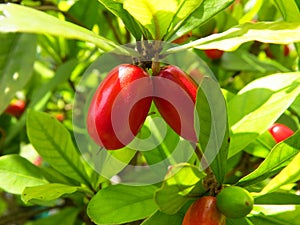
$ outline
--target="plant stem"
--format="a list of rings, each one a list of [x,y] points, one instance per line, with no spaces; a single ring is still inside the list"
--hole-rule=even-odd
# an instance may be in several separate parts
[[[219,185],[215,176],[212,170],[208,164],[204,154],[202,152],[198,146],[196,146],[195,151],[196,155],[200,162],[202,168],[204,168],[204,170],[207,175],[204,179],[203,182],[204,187],[208,190],[210,195],[215,196],[220,190],[220,185]]]
[[[154,44],[154,58],[152,62],[152,73],[154,76],[158,74],[160,70],[159,54],[160,52],[161,42],[159,41],[155,41]]]

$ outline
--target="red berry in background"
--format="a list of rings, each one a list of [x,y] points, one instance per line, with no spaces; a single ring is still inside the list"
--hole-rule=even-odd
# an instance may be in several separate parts
[[[4,112],[10,115],[15,117],[19,117],[23,114],[25,110],[26,104],[24,100],[16,100],[12,102],[11,102],[7,108],[6,108]]]
[[[197,142],[197,138],[194,127],[194,107],[196,99],[197,89],[197,85],[190,77],[177,67],[172,65],[170,65],[161,69],[158,75],[153,79],[154,93],[154,97],[153,99],[156,106],[161,115],[166,122],[177,134],[190,141]]]
[[[101,82],[94,95],[90,104],[87,117],[87,125],[88,133],[97,144],[108,150],[120,149],[131,142],[137,134],[146,119],[152,100],[152,96],[153,92],[151,79],[147,73],[144,70],[137,66],[128,64],[122,64],[111,70],[105,79]]]
[[[55,115],[55,117],[58,121],[63,122],[65,118],[65,115],[63,113],[59,113]]]
[[[284,56],[288,56],[290,52],[289,46],[287,45],[283,45],[284,50],[283,48]]]
[[[269,46],[268,47],[264,49],[265,53],[268,58],[274,59],[275,58]]]
[[[187,211],[183,220],[182,225],[225,225],[226,223],[226,217],[217,209],[216,202],[216,198],[212,196],[204,196],[196,201],[191,205]]]
[[[191,31],[187,33],[178,38],[171,42],[177,44],[181,44],[187,41],[192,35],[192,31]]]
[[[271,134],[277,143],[278,143],[288,138],[294,134],[294,131],[292,130],[288,127],[282,124],[276,123],[275,123],[268,129]]]
[[[37,157],[38,158],[34,159],[33,164],[37,166],[41,166],[43,162],[43,160],[41,156],[37,156]]]
[[[217,60],[221,58],[224,53],[224,51],[217,49],[207,49],[205,50],[204,51],[204,52],[208,58],[212,59],[213,60]]]

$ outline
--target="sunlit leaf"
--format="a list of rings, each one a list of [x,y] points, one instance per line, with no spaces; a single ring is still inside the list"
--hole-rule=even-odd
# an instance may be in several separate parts
[[[282,22],[268,22],[246,23],[236,26],[224,32],[211,35],[197,40],[184,45],[172,48],[167,51],[169,53],[187,49],[187,48],[208,49],[217,49],[227,51],[233,51],[237,49],[240,45],[246,42],[253,41],[257,41],[265,43],[286,44],[300,41],[300,23],[290,23],[280,21]]]
[[[255,80],[242,89],[228,104],[228,109],[229,123],[231,127],[231,142],[229,152],[229,157],[233,156],[257,138],[261,134],[267,130],[279,117],[293,102],[300,92],[300,73],[294,72],[296,73],[284,73],[271,75]]]
[[[59,122],[53,117],[48,114],[40,112],[34,111],[29,111],[28,115],[27,124],[27,130],[29,138],[32,144],[37,151],[42,157],[46,161],[54,168],[62,173],[67,176],[75,180],[83,183],[89,185],[88,177],[83,166],[81,162],[81,157],[75,147],[72,141],[70,134],[66,128]]]
[[[21,194],[26,187],[30,187],[35,186],[46,184],[48,183],[43,176],[39,168],[34,165],[24,158],[18,155],[8,155],[0,157],[0,188],[4,190],[9,193],[16,194]]]
[[[33,200],[46,201],[50,201],[55,200],[63,196],[63,195],[75,193],[76,191],[80,190],[80,187],[70,186],[62,184],[50,183],[51,184],[47,184],[33,187],[29,187],[25,188],[22,194],[22,199],[26,204],[31,201]]]
[[[287,165],[297,154],[299,152],[300,146],[300,132],[298,132],[294,134],[294,135],[282,142],[281,142],[274,147],[264,161],[260,164],[258,168],[251,173],[241,179],[239,182],[240,185],[248,185],[252,183],[256,183],[264,179],[270,175],[271,173],[280,169]]]
[[[98,191],[96,195],[91,199],[88,205],[87,212],[92,221],[93,221],[97,224],[121,224],[145,218],[153,213],[158,209],[153,199],[153,194],[156,189],[156,186],[133,186],[117,185],[113,185]]]
[[[72,39],[76,39],[93,43],[97,46],[104,51],[110,51],[114,49],[119,46],[108,40],[102,37],[91,31],[79,26],[72,23],[60,20],[57,18],[40,11],[27,7],[19,5],[13,4],[0,4],[0,32],[22,32],[31,33],[48,34]]]

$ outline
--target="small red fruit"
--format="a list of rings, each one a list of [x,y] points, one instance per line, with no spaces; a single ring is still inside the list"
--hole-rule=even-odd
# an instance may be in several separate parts
[[[159,73],[153,80],[154,92],[154,96],[153,100],[158,110],[163,118],[176,133],[186,139],[197,143],[197,136],[195,132],[194,125],[194,112],[197,90],[197,85],[190,77],[177,67],[172,65],[170,65],[163,68]]]
[[[37,157],[38,158],[34,159],[33,164],[37,166],[41,166],[43,162],[43,160],[41,156],[37,156]]]
[[[289,46],[288,45],[285,45],[283,46],[284,56],[288,57],[287,56],[289,55],[290,51]]]
[[[204,196],[196,201],[190,206],[185,215],[182,225],[225,225],[226,223],[226,217],[217,209],[216,202],[216,198],[212,196]]]
[[[278,143],[288,138],[294,134],[294,131],[289,128],[283,124],[275,123],[268,129],[271,134],[277,143]]]
[[[207,57],[213,60],[217,60],[221,58],[224,53],[224,51],[217,49],[208,49],[204,50],[204,51]]]
[[[55,117],[58,121],[63,122],[65,118],[65,115],[63,113],[59,113],[55,115]]]
[[[26,105],[25,101],[21,100],[16,100],[12,102],[11,102],[7,108],[6,108],[4,112],[10,115],[15,117],[19,117],[24,113]]]
[[[177,44],[181,44],[187,41],[192,35],[192,31],[189,32],[181,36],[173,41],[171,42]]]
[[[131,142],[137,134],[146,118],[151,105],[153,92],[151,79],[147,73],[141,68],[137,66],[128,64],[123,64],[113,68],[99,86],[93,97],[88,111],[87,120],[87,125],[88,133],[97,144],[108,150],[120,149]]]

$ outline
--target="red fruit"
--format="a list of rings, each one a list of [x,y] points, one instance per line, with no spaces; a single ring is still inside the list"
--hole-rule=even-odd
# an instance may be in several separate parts
[[[181,44],[187,41],[192,35],[192,31],[191,31],[187,33],[178,38],[173,41],[172,42],[172,43]]]
[[[63,122],[65,118],[65,115],[62,113],[58,113],[60,114],[56,114],[55,117],[58,121]]]
[[[294,130],[293,132],[291,129],[284,125],[283,124],[275,123],[268,129],[271,134],[277,143],[278,143],[288,138],[294,134]]]
[[[37,166],[41,166],[43,161],[42,157],[41,156],[37,156],[37,157],[33,162],[33,164]]]
[[[289,46],[287,45],[285,45],[283,46],[284,50],[283,48],[284,54],[284,56],[288,56],[290,52]]]
[[[266,48],[265,49],[266,56],[272,59],[275,58],[269,46]]]
[[[182,225],[225,225],[226,223],[226,217],[217,209],[216,202],[216,198],[212,196],[204,196],[196,201],[190,206],[185,215]]]
[[[93,97],[88,111],[87,120],[87,126],[88,132],[94,141],[99,145],[109,150],[119,149],[130,143],[137,134],[146,118],[151,104],[153,91],[151,79],[145,71],[139,67],[128,64],[122,64],[111,70],[107,76],[99,86]]]
[[[163,68],[159,73],[153,80],[154,92],[154,102],[158,110],[163,118],[176,133],[186,139],[197,143],[197,136],[195,132],[194,125],[194,107],[196,99],[197,90],[197,86],[195,82],[186,74],[176,66],[169,65]]]
[[[24,113],[26,105],[25,101],[21,100],[14,100],[16,101],[11,102],[9,106],[6,108],[4,112],[12,116],[19,117]]]
[[[208,49],[204,50],[204,51],[207,57],[213,60],[216,60],[221,58],[224,53],[224,51],[217,49]]]

